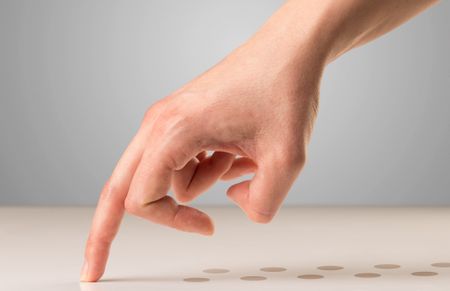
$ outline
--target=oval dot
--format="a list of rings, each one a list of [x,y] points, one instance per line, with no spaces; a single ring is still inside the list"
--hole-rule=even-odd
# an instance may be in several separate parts
[[[230,270],[221,268],[211,268],[203,270],[204,273],[215,274],[219,274],[226,273],[230,272]]]
[[[416,276],[426,277],[431,276],[435,276],[439,274],[435,272],[423,271],[419,271],[421,272],[415,272],[411,273],[411,275]]]
[[[264,267],[260,269],[261,271],[266,272],[282,272],[287,270],[286,268],[280,267]]]
[[[431,266],[441,268],[449,268],[450,266],[450,262],[437,262],[439,263],[435,263],[431,264]]]
[[[324,277],[322,275],[314,274],[305,274],[303,275],[299,275],[298,278],[303,279],[320,279]]]
[[[355,277],[364,278],[373,278],[380,277],[381,275],[377,273],[358,273],[354,275]]]
[[[329,265],[325,266],[320,266],[316,268],[320,270],[332,271],[344,269],[344,268],[340,266],[336,266]]]
[[[396,269],[401,267],[400,265],[394,264],[377,264],[379,265],[375,265],[374,267],[380,269]]]
[[[183,280],[187,282],[206,282],[211,280],[209,278],[199,277],[190,277],[188,278],[184,278]]]
[[[242,280],[249,281],[259,281],[266,280],[267,278],[263,276],[244,276],[239,278]]]

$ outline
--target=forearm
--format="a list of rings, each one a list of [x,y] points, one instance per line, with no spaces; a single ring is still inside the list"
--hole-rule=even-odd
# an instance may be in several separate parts
[[[323,0],[319,1],[309,0],[289,0],[268,20],[250,42],[260,43],[265,49],[271,58],[286,58],[292,61],[301,59],[305,62],[305,56],[325,65],[352,48],[356,47],[376,38],[393,29],[427,8],[438,1],[436,0],[378,0],[374,1],[358,0]]]
[[[353,48],[364,44],[392,30],[437,2],[437,0],[382,0],[372,1],[350,0],[342,0],[338,1],[330,1],[331,4],[325,8],[325,12],[322,21],[322,26],[326,28],[325,34],[330,39],[328,61],[332,60],[349,50]]]

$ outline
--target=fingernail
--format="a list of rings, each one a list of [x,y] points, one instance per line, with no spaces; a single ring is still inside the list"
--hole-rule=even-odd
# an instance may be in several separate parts
[[[88,262],[85,260],[83,264],[82,270],[81,272],[80,281],[88,281]]]

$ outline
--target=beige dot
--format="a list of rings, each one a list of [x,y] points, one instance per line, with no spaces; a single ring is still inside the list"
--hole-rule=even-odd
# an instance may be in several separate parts
[[[377,264],[379,265],[375,265],[374,267],[380,269],[396,269],[401,267],[400,265],[394,264]]]
[[[411,273],[411,275],[416,276],[418,276],[425,277],[438,275],[438,273],[434,272],[425,271],[421,271],[419,272],[415,272]]]
[[[377,273],[358,273],[354,275],[355,277],[364,278],[373,278],[380,277],[381,275]]]
[[[344,268],[340,266],[327,265],[325,266],[320,266],[316,269],[322,270],[331,271],[340,270]]]
[[[190,277],[188,278],[184,278],[183,280],[187,282],[206,282],[211,280],[209,278],[199,277]]]
[[[324,277],[322,275],[314,274],[305,274],[303,275],[299,275],[298,278],[303,279],[320,279]]]
[[[259,281],[266,280],[267,278],[263,276],[244,276],[239,278],[242,280],[249,281]]]
[[[435,263],[431,264],[431,266],[441,268],[449,268],[450,266],[450,262],[437,262],[439,263]]]
[[[221,274],[230,272],[230,270],[221,268],[211,268],[203,270],[204,273],[215,274]]]
[[[261,271],[266,272],[281,272],[286,271],[286,268],[280,267],[264,267],[260,269]]]

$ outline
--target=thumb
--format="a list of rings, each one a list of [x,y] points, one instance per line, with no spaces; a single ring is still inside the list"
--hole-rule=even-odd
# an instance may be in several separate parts
[[[299,173],[304,164],[304,159],[296,159],[296,161],[285,159],[266,158],[258,163],[258,167],[255,175],[252,180],[243,181],[230,187],[227,192],[228,197],[236,203],[246,214],[252,221],[260,223],[266,223],[270,222],[277,212],[281,204]]]

